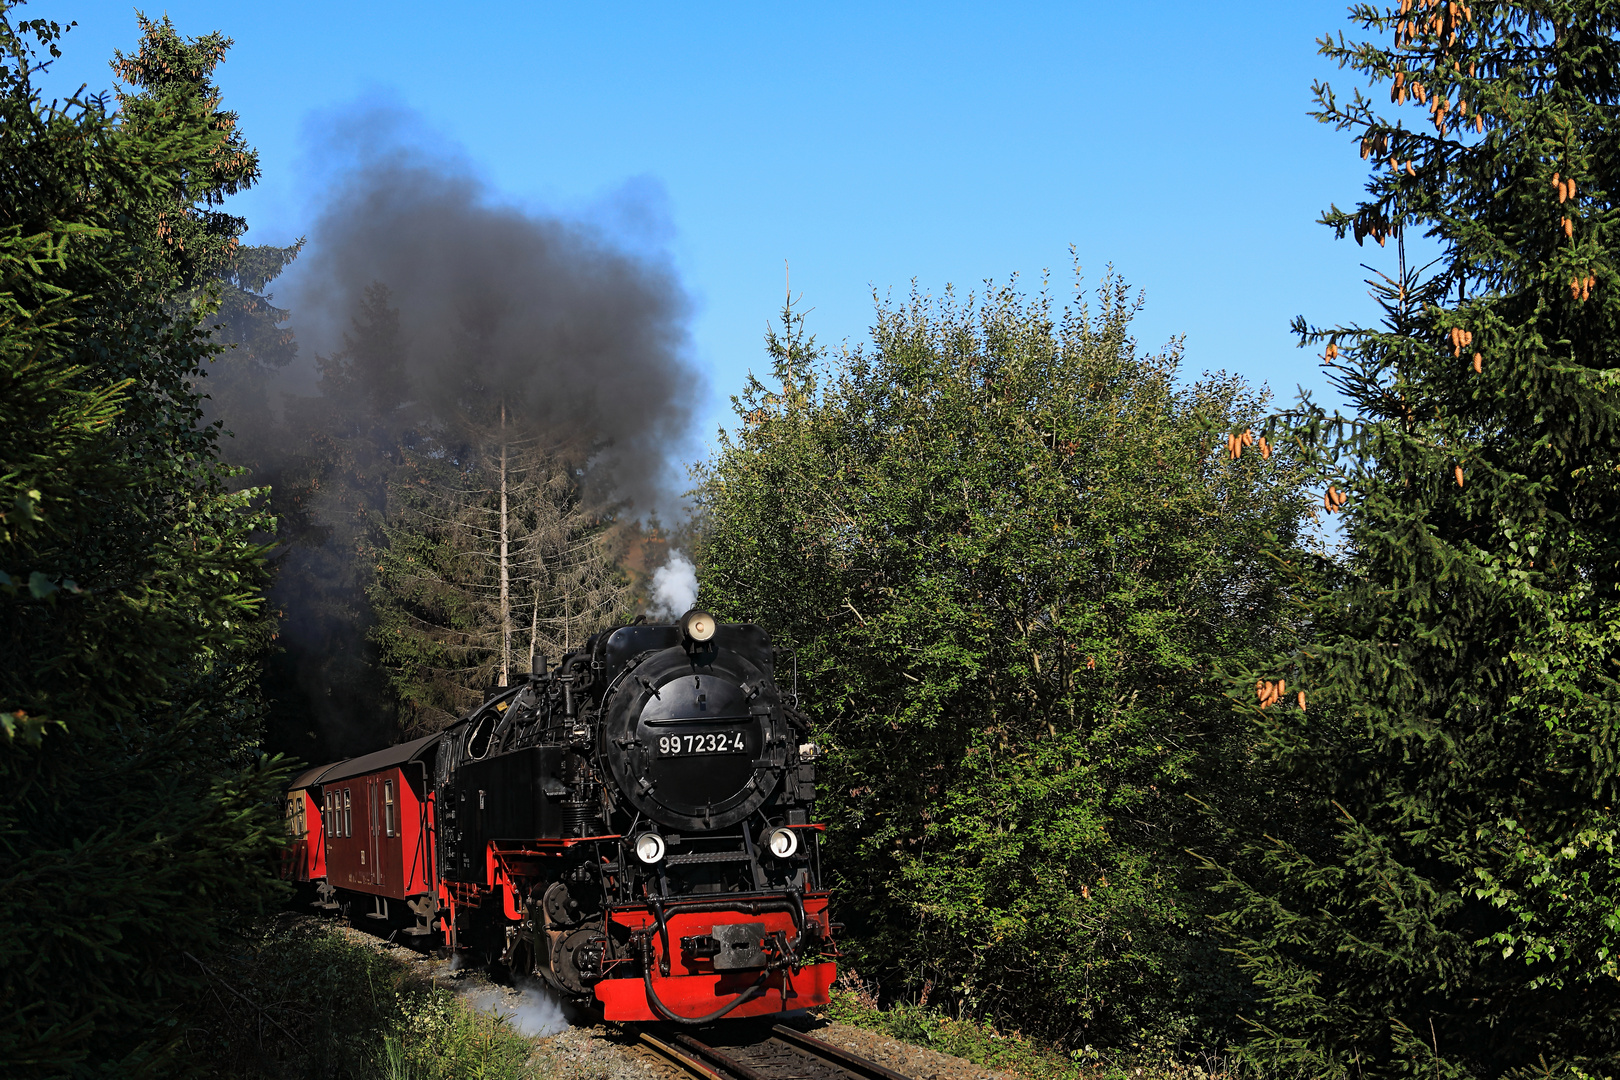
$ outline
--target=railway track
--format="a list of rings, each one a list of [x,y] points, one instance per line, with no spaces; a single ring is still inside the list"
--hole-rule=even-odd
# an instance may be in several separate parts
[[[906,1080],[910,1078],[828,1043],[782,1025],[774,1025],[763,1038],[714,1046],[684,1032],[663,1030],[641,1033],[640,1040],[665,1060],[697,1080]]]

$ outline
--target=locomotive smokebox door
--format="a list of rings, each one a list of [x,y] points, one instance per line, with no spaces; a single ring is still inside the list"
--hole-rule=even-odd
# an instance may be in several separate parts
[[[712,926],[711,935],[720,948],[713,958],[713,966],[716,971],[732,970],[764,967],[768,961],[762,946],[766,928],[763,923],[732,923]]]
[[[707,832],[728,828],[746,819],[765,803],[782,781],[789,738],[778,691],[765,669],[769,666],[769,643],[756,626],[720,625],[705,649],[689,652],[677,646],[648,650],[627,663],[604,702],[601,751],[615,782],[633,808],[659,824],[676,829]]]

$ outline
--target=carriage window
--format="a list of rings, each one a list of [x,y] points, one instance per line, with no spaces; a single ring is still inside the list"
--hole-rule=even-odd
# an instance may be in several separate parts
[[[286,806],[286,831],[289,836],[296,836],[296,821],[294,808],[295,804],[293,798],[288,798]]]
[[[302,793],[299,794],[296,809],[296,835],[301,838],[307,837],[307,822],[305,801]]]
[[[352,836],[352,809],[350,789],[344,789],[342,798],[343,806],[342,810],[343,822],[343,830],[342,835],[346,837]]]
[[[393,780],[384,780],[384,812],[385,834],[390,837],[396,835],[395,816],[394,785]]]
[[[323,798],[323,822],[325,835],[329,837],[333,836],[335,826],[333,818],[333,798],[331,793],[324,793]]]

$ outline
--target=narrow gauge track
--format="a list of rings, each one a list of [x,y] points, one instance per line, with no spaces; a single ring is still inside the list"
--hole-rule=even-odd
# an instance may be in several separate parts
[[[911,1079],[859,1056],[780,1024],[773,1026],[765,1039],[721,1046],[710,1045],[684,1032],[663,1030],[642,1033],[641,1040],[662,1057],[699,1080],[907,1080]]]

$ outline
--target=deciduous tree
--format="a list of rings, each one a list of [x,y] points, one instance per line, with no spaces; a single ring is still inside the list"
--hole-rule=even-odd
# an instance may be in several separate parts
[[[1120,1046],[1150,1027],[1164,1033],[1211,1004],[1190,978],[1197,894],[1184,886],[1176,853],[1194,827],[1184,793],[1228,776],[1236,750],[1215,663],[1261,646],[1277,623],[1280,597],[1260,553],[1264,531],[1292,538],[1301,509],[1290,466],[1254,451],[1234,462],[1222,433],[1259,415],[1264,398],[1230,375],[1180,382],[1180,345],[1142,356],[1128,330],[1136,307],[1118,278],[1107,279],[1092,310],[1081,296],[1058,312],[1047,295],[1027,300],[1010,286],[971,300],[920,298],[879,308],[870,346],[827,361],[790,305],[769,341],[773,385],[752,380],[736,404],[740,423],[700,474],[702,600],[727,618],[757,620],[796,652],[800,688],[827,754],[821,807],[856,964],[893,992],[921,993],[1053,1038]],[[1208,983],[1219,983],[1219,955],[1209,954]]]

